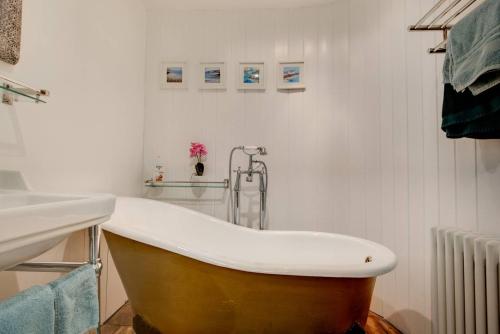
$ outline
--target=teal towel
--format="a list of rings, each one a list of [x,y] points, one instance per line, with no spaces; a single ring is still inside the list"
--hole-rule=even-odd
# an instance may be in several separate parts
[[[467,90],[463,92],[456,92],[450,84],[445,84],[444,91],[443,107],[442,128],[445,131],[448,138],[460,138],[465,137],[479,139],[496,139],[500,138],[500,85],[492,88],[476,96]]]
[[[55,309],[55,334],[81,334],[98,327],[99,311],[96,275],[94,268],[90,265],[86,265],[71,272],[65,276],[49,284],[54,291],[55,299],[54,307]]]
[[[0,334],[54,334],[54,294],[52,290],[49,286],[35,286],[20,293],[9,299],[0,303]]]
[[[500,0],[487,0],[461,20],[451,29],[447,44],[447,51],[443,68],[444,82],[451,83],[457,92],[463,92],[467,87],[475,96],[500,83]]]

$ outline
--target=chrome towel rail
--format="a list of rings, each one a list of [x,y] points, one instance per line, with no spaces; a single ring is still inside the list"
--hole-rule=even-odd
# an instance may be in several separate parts
[[[84,262],[26,262],[5,270],[8,271],[39,272],[60,272],[62,273],[69,272],[81,266],[89,264],[93,266],[96,273],[98,291],[99,307],[99,326],[97,329],[97,334],[101,333],[100,324],[101,321],[100,316],[100,293],[101,295],[100,279],[102,264],[100,257],[100,228],[97,224],[88,228],[88,233],[89,241],[88,245],[89,249],[88,252],[88,261]]]
[[[62,273],[69,272],[82,266],[88,264],[88,262],[26,262],[28,263],[23,263],[16,266],[6,270],[9,271],[36,272],[57,272]]]
[[[421,19],[417,21],[417,23],[408,27],[408,30],[413,32],[418,31],[442,31],[444,40],[434,47],[428,49],[428,53],[442,53],[446,52],[446,44],[448,35],[448,31],[453,27],[452,23],[456,21],[470,9],[472,9],[474,4],[478,4],[484,0],[439,0],[430,10],[425,13]]]
[[[99,251],[100,249],[100,227],[96,225],[88,228],[88,234],[89,238],[88,247],[89,247],[88,254],[88,261],[82,262],[26,262],[11,268],[6,269],[6,271],[20,271],[43,272],[68,272],[79,267],[90,263],[94,268],[98,277],[101,271],[102,267]]]

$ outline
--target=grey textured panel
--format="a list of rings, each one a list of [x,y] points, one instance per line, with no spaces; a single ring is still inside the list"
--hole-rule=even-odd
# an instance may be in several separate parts
[[[0,0],[0,60],[15,65],[19,60],[20,55],[21,35],[22,9],[22,0]]]

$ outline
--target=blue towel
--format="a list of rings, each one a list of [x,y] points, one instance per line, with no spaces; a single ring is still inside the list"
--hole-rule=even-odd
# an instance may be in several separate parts
[[[54,334],[54,294],[52,290],[49,286],[35,286],[26,290],[7,300],[0,303],[0,334]]]
[[[447,44],[447,51],[443,68],[444,82],[451,83],[454,89],[458,92],[463,92],[467,87],[475,96],[500,83],[500,0],[487,0],[461,20],[451,29]]]
[[[55,309],[55,334],[81,334],[98,327],[99,311],[96,275],[94,268],[90,265],[86,265],[71,272],[65,276],[49,284],[54,291],[55,299],[54,307]]]

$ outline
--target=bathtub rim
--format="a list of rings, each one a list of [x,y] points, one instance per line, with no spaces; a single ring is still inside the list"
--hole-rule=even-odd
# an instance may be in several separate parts
[[[232,260],[228,257],[218,257],[208,256],[197,250],[173,244],[168,240],[157,235],[146,234],[144,230],[134,229],[134,226],[129,224],[125,225],[118,223],[115,212],[110,221],[102,225],[103,230],[146,244],[213,265],[241,271],[264,274],[297,276],[318,277],[359,278],[377,277],[393,270],[397,264],[396,255],[388,248],[378,243],[368,240],[347,235],[323,232],[307,231],[298,231],[258,230],[231,224],[231,228],[245,230],[246,233],[263,233],[282,236],[291,235],[336,237],[363,243],[376,249],[379,253],[383,254],[383,258],[376,258],[374,262],[349,265],[307,265],[302,263],[296,266],[289,266],[272,263],[267,263],[246,261],[246,263]],[[149,199],[130,197],[117,197],[117,210],[119,210],[119,201],[126,200],[154,202],[194,216],[205,219],[215,224],[228,224],[230,223],[209,215],[173,204]]]

